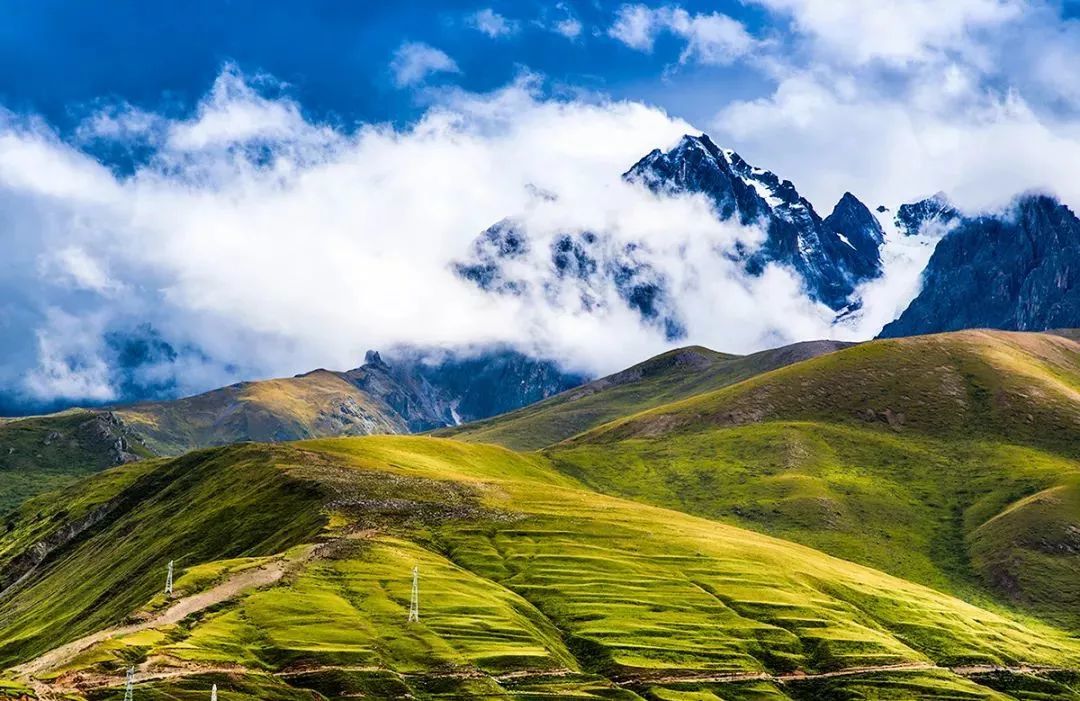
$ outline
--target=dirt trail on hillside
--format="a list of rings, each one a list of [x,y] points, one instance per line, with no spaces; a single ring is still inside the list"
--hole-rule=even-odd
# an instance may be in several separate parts
[[[231,599],[245,591],[270,585],[278,581],[287,573],[312,558],[319,551],[319,546],[310,546],[302,551],[300,555],[290,560],[279,559],[270,563],[236,573],[212,588],[177,600],[165,610],[143,621],[123,626],[107,628],[53,649],[28,662],[13,668],[17,675],[24,678],[35,677],[62,666],[87,649],[100,642],[148,629],[177,623],[190,615]]]

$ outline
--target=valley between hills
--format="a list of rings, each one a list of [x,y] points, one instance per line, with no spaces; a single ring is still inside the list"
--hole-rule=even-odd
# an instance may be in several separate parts
[[[157,455],[134,419],[118,419],[133,458],[119,465],[79,458],[80,441],[50,441],[74,467],[7,513],[0,540],[0,694],[12,698],[122,700],[129,667],[136,699],[203,699],[216,684],[222,699],[784,699],[1080,699],[1080,346],[1074,334],[970,331],[849,344],[819,342],[739,357],[688,347],[504,414],[422,435],[312,437],[304,440],[184,446],[175,456]],[[68,413],[6,423],[0,437],[25,421],[23,440],[42,441]],[[290,416],[311,416],[326,394],[287,393]],[[413,567],[418,568],[419,621],[409,621]],[[163,592],[168,562],[176,562],[175,590]],[[272,414],[282,394],[258,393]]]

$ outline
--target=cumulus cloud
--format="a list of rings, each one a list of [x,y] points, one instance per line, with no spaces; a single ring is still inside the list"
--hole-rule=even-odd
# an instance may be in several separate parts
[[[421,42],[405,42],[396,51],[390,65],[395,83],[400,87],[412,86],[422,82],[429,76],[436,73],[459,73],[460,69],[452,58],[441,50]]]
[[[563,2],[559,2],[555,6],[556,13],[562,16],[552,21],[549,28],[554,32],[570,40],[575,40],[580,36],[584,29],[583,25],[577,17],[571,7],[567,4]]]
[[[797,31],[813,40],[822,49],[856,63],[878,60],[899,65],[924,60],[941,51],[964,51],[970,49],[970,37],[973,32],[991,29],[1014,19],[1023,12],[1027,3],[1022,0],[951,0],[944,2],[933,0],[879,0],[871,3],[861,0],[753,0],[753,2],[790,17]]]
[[[511,20],[489,8],[485,8],[471,15],[467,20],[470,26],[492,38],[498,38],[508,36],[516,33],[520,27],[518,22]]]
[[[796,72],[782,79],[773,93],[763,98],[730,103],[717,114],[712,126],[722,138],[739,144],[745,153],[793,179],[814,203],[834,202],[848,188],[869,204],[893,205],[944,190],[962,209],[980,210],[996,206],[1021,191],[1034,188],[1052,192],[1074,206],[1080,205],[1080,190],[1072,167],[1080,155],[1080,133],[1075,122],[1039,111],[1016,90],[1000,92],[987,89],[965,67],[954,65],[910,76],[906,81],[887,86],[827,72]]]
[[[757,43],[740,22],[722,13],[692,14],[677,6],[662,6],[653,8],[640,4],[628,4],[620,7],[608,34],[631,48],[651,53],[657,36],[663,32],[669,32],[685,40],[685,46],[679,58],[681,63],[695,62],[707,65],[727,65],[750,52]]]

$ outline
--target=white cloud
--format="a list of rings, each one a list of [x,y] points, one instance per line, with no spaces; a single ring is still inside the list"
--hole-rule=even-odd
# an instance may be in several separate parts
[[[568,17],[564,19],[556,21],[552,25],[552,30],[566,38],[572,40],[580,36],[583,30],[583,25],[579,20],[573,17]]]
[[[655,108],[631,102],[541,100],[530,77],[486,96],[451,90],[412,127],[365,126],[351,133],[308,122],[293,102],[262,97],[236,72],[228,89],[214,88],[189,119],[161,118],[168,135],[155,158],[122,179],[46,131],[0,128],[0,204],[16,225],[3,229],[8,266],[22,259],[43,261],[5,277],[0,291],[21,305],[13,315],[0,308],[0,320],[12,339],[36,339],[0,365],[0,385],[19,385],[40,397],[109,398],[113,391],[102,336],[148,323],[176,348],[196,348],[173,369],[180,391],[197,391],[235,379],[290,374],[316,367],[352,367],[367,348],[406,343],[452,345],[505,342],[548,354],[594,372],[615,370],[668,347],[662,336],[605,289],[607,306],[592,313],[540,291],[521,298],[485,295],[454,275],[449,263],[466,255],[479,232],[506,215],[520,214],[537,253],[523,273],[536,279],[551,267],[543,243],[561,231],[607,231],[610,247],[640,240],[649,263],[669,281],[692,341],[736,352],[830,333],[830,312],[805,300],[793,275],[778,268],[752,279],[721,253],[737,240],[752,241],[762,233],[716,220],[701,197],[661,198],[622,181],[620,174],[651,148],[668,146],[694,127]],[[555,194],[556,202],[534,196],[537,188]],[[243,147],[256,135],[260,149]]]
[[[102,320],[100,315],[75,316],[56,308],[47,309],[45,323],[35,333],[38,349],[38,364],[25,375],[18,390],[25,391],[38,398],[75,400],[102,402],[114,399],[117,393],[110,383],[110,369],[99,352],[102,344]]]
[[[429,76],[436,73],[459,73],[460,69],[452,58],[444,52],[436,48],[421,42],[405,42],[396,51],[390,66],[396,84],[400,87],[411,86],[422,82]]]
[[[643,5],[623,5],[617,12],[616,19],[608,32],[610,36],[620,41],[631,48],[641,51],[651,52],[653,47],[656,35],[660,28],[660,24],[657,20],[656,12]]]
[[[761,99],[734,102],[720,111],[712,126],[720,139],[737,145],[745,156],[791,178],[811,201],[824,209],[849,188],[870,205],[894,205],[943,190],[962,207],[977,211],[1001,204],[1019,192],[1034,188],[1053,192],[1075,207],[1080,204],[1080,188],[1073,167],[1080,155],[1079,125],[1037,112],[1016,92],[995,93],[974,87],[961,69],[930,71],[891,91],[879,91],[873,84],[830,74],[799,73],[783,79],[773,94]]]
[[[662,32],[666,31],[685,39],[686,45],[680,56],[680,63],[695,62],[706,65],[726,65],[747,54],[756,46],[757,42],[740,22],[722,13],[692,14],[681,8],[673,6],[663,6],[656,8],[636,4],[622,6],[617,12],[615,21],[608,31],[609,35],[637,51],[651,52],[657,36]]]
[[[70,245],[59,249],[46,251],[40,260],[41,274],[54,279],[58,284],[66,282],[76,289],[86,290],[103,295],[112,295],[123,291],[124,286],[112,278],[101,262],[82,247],[75,245]]]
[[[236,64],[227,64],[215,81],[208,95],[200,103],[196,113],[191,119],[169,123],[167,134],[169,150],[179,152],[194,151],[260,140],[281,140],[309,130],[297,104],[287,99],[274,100],[266,98],[255,89],[250,78],[243,76]],[[263,82],[272,82],[269,78],[256,76]]]
[[[968,49],[969,34],[974,31],[991,29],[1017,18],[1026,8],[1023,0],[884,0],[751,0],[756,3],[791,17],[797,31],[810,37],[824,50],[856,63],[863,63],[874,60],[900,64],[925,60],[940,51],[963,51]]]
[[[98,110],[78,125],[75,135],[76,140],[82,143],[91,142],[98,139],[121,140],[130,142],[155,139],[163,124],[158,116],[135,107],[125,102],[121,102]]]
[[[520,28],[519,23],[509,19],[490,8],[485,8],[471,15],[468,20],[470,26],[492,38],[499,38],[515,34]]]

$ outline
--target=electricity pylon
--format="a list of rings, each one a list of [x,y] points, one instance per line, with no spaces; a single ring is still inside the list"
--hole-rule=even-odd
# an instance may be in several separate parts
[[[127,671],[125,690],[124,701],[133,701],[133,690],[135,669],[132,665]]]
[[[165,594],[170,597],[173,592],[173,582],[174,562],[170,559],[167,569],[167,577],[165,587]]]
[[[418,575],[418,566],[414,566],[413,571],[413,576],[411,598],[408,616],[408,622],[419,622],[419,598]]]

